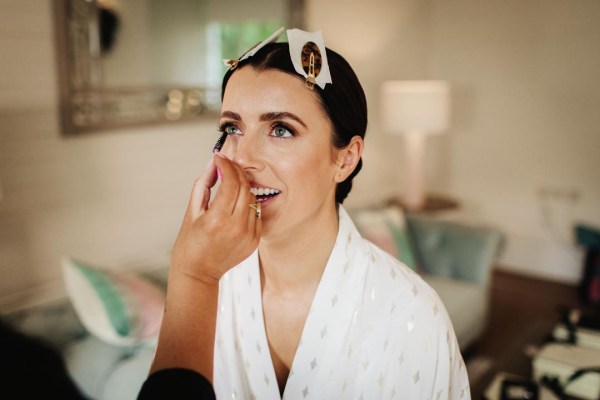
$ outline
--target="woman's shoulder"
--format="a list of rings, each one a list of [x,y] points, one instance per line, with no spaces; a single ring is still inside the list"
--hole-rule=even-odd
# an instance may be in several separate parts
[[[452,324],[443,303],[433,288],[427,284],[419,274],[376,246],[368,244],[366,248],[370,254],[365,283],[366,297],[364,294],[362,303],[364,320],[368,329],[373,328],[374,335],[366,335],[367,340],[374,340],[373,347],[379,341],[389,344],[385,354],[381,354],[381,358],[401,358],[407,366],[421,371],[420,379],[425,380],[425,371],[437,371],[440,367],[448,377],[453,370],[459,371],[462,366]]]
[[[419,273],[409,267],[390,254],[366,239],[362,239],[363,243],[363,248],[369,255],[369,272],[374,275],[380,278],[387,278],[391,279],[390,284],[394,287],[405,285],[415,285],[420,286],[424,285],[428,287],[427,283],[423,280]]]
[[[401,304],[404,308],[429,315],[433,318],[438,316],[441,310],[445,314],[445,309],[439,297],[435,291],[418,273],[378,247],[365,240],[367,249],[370,253],[370,261],[368,269],[368,280],[382,292],[382,298],[385,298],[387,302],[395,302]]]

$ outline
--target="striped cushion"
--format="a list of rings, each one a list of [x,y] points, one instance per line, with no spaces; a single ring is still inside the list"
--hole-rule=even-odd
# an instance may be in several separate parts
[[[80,261],[65,257],[63,261],[63,272],[68,294],[78,316],[88,331],[100,339],[114,345],[134,345],[142,343],[155,341],[159,331],[164,308],[164,294],[162,290],[150,282],[136,275],[95,267]]]

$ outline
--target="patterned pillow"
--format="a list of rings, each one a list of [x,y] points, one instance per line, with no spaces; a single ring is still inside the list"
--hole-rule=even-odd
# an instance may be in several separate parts
[[[98,268],[65,256],[62,261],[63,267],[63,273],[68,294],[76,312],[82,323],[91,334],[108,343],[120,346],[127,346],[156,341],[158,334],[164,310],[165,297],[162,290],[150,282],[136,275],[121,272]]]
[[[416,271],[418,267],[415,257],[412,246],[408,227],[406,223],[404,214],[400,208],[391,206],[392,207],[374,208],[367,208],[356,210],[351,214],[354,221],[358,229],[363,237],[398,259],[407,266]]]

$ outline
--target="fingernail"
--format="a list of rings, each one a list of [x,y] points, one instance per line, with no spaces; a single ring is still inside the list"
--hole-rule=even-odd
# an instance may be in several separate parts
[[[222,176],[221,172],[219,168],[217,168],[217,176],[219,180],[222,180]]]

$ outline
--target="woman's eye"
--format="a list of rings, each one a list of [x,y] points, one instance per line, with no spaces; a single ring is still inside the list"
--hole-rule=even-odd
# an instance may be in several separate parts
[[[237,135],[241,134],[241,131],[234,125],[227,125],[221,128],[223,132],[228,134],[229,135]]]
[[[274,127],[272,134],[272,136],[280,138],[292,137],[293,135],[292,131],[286,127],[281,125],[278,125]]]

